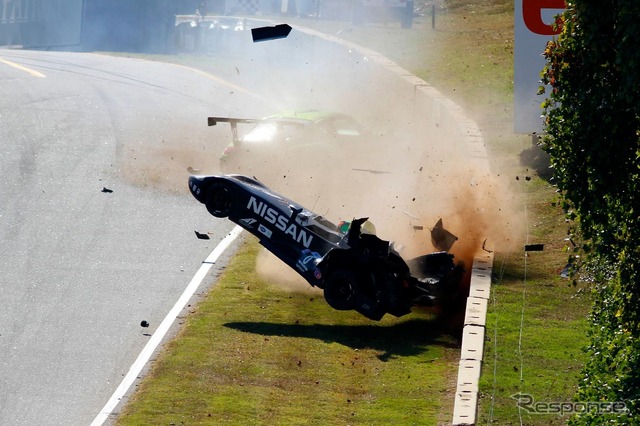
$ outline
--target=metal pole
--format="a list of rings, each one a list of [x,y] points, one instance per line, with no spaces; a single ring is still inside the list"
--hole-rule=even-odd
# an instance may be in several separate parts
[[[432,3],[431,13],[432,17],[431,21],[432,25],[432,29],[435,29],[435,18],[436,8],[435,3]]]

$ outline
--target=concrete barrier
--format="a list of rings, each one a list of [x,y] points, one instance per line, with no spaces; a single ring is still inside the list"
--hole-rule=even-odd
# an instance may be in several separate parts
[[[490,289],[493,259],[493,253],[476,256],[473,262],[469,296],[467,300],[461,352],[461,358],[458,371],[458,379],[454,401],[453,426],[476,425],[477,415],[477,407],[479,380],[481,374],[486,327],[486,316],[490,294]]]

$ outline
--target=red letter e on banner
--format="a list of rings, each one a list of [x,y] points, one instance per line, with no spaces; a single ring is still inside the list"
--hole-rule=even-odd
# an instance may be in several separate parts
[[[543,9],[565,9],[566,5],[564,0],[522,0],[523,12],[523,20],[526,26],[531,32],[542,35],[550,35],[559,34],[559,29],[554,31],[553,24],[546,24],[542,18],[542,13]]]

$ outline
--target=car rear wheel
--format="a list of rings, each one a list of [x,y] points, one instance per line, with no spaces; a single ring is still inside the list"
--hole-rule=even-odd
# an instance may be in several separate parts
[[[359,281],[358,276],[355,271],[347,269],[339,269],[329,274],[324,282],[324,297],[328,304],[333,308],[339,310],[350,310],[356,308],[356,301],[359,291]]]
[[[228,217],[231,206],[232,199],[231,194],[226,184],[221,181],[216,181],[209,188],[205,204],[209,213],[214,216],[220,218]]]

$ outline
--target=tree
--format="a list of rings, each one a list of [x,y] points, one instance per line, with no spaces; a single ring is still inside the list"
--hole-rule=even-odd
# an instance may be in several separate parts
[[[546,119],[545,149],[549,153],[556,181],[569,219],[574,220],[574,229],[584,241],[578,249],[594,283],[594,303],[591,314],[590,343],[587,352],[589,357],[578,388],[577,401],[624,402],[629,412],[623,414],[592,412],[574,416],[572,424],[591,424],[603,422],[610,424],[640,424],[635,416],[640,414],[640,130],[640,2],[636,0],[576,0],[569,3],[563,15],[563,28],[557,39],[549,43],[544,53],[547,62],[541,78],[551,91],[548,100],[543,103]]]

